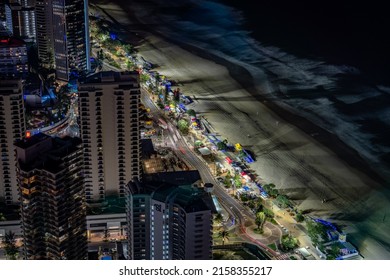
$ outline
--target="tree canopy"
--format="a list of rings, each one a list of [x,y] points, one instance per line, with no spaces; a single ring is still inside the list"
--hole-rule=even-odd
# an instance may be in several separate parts
[[[258,230],[262,230],[265,222],[266,220],[266,216],[264,212],[258,212],[257,214],[256,212],[256,217],[255,222],[258,227]]]
[[[178,127],[181,133],[186,134],[188,134],[189,130],[189,125],[187,121],[183,119],[182,119],[178,121]]]
[[[218,236],[222,238],[222,245],[224,245],[225,241],[228,240],[229,240],[229,232],[225,230],[221,230],[218,235]]]
[[[190,110],[187,110],[187,114],[190,116],[196,117],[194,116],[196,116],[196,112],[192,109],[188,109]]]
[[[214,218],[215,222],[220,223],[223,221],[223,217],[221,213],[217,213],[219,214],[216,214]]]
[[[290,202],[288,198],[286,197],[288,196],[283,195],[279,195],[276,197],[276,201],[279,206],[283,208],[285,208],[289,206],[290,204]]]
[[[227,145],[223,142],[218,142],[216,145],[219,151],[220,150],[226,150],[227,149]]]
[[[308,231],[308,234],[311,239],[311,240],[314,245],[318,245],[322,240],[326,240],[327,236],[327,229],[324,224],[313,222],[315,221],[307,221],[306,223]]]
[[[277,190],[275,185],[272,183],[268,184],[263,185],[264,190],[271,196],[273,197],[277,197],[278,193],[279,194],[278,190]]]
[[[292,250],[297,247],[298,247],[299,243],[298,239],[289,235],[282,237],[281,244],[283,249],[287,251]]]

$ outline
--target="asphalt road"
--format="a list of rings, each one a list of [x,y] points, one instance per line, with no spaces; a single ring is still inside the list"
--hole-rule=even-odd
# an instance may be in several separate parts
[[[265,248],[267,244],[262,244],[257,240],[250,237],[246,232],[245,228],[247,223],[253,223],[255,216],[254,214],[242,205],[235,199],[228,194],[211,173],[209,168],[206,163],[201,160],[191,149],[187,144],[177,129],[165,116],[149,97],[149,94],[146,90],[142,89],[141,99],[143,104],[150,109],[150,113],[156,118],[162,118],[167,121],[170,141],[172,148],[176,149],[178,154],[181,154],[184,160],[198,170],[204,183],[212,183],[214,186],[214,194],[223,208],[231,215],[230,219],[234,218],[236,231],[243,240],[259,245]],[[271,250],[268,250],[275,256],[277,254]]]

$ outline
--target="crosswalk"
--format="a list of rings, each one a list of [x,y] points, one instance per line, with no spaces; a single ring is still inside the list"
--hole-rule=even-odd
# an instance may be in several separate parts
[[[289,260],[290,253],[289,255],[289,253],[285,253],[285,254],[280,255],[274,258],[277,260]]]

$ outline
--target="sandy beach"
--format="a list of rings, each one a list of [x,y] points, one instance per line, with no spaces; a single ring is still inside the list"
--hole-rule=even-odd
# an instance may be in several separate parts
[[[390,230],[390,221],[386,217],[386,211],[390,210],[389,193],[382,190],[384,183],[355,152],[344,145],[340,140],[305,120],[278,106],[276,102],[261,95],[263,88],[268,86],[265,77],[257,76],[255,81],[239,66],[191,46],[179,45],[168,40],[150,29],[135,22],[126,6],[121,7],[104,3],[109,1],[90,1],[98,4],[121,24],[130,31],[129,36],[133,36],[132,30],[144,38],[143,43],[137,47],[137,51],[147,60],[157,65],[155,70],[173,80],[177,81],[182,92],[195,98],[193,109],[204,116],[222,136],[232,143],[240,143],[255,154],[256,162],[250,165],[265,182],[274,183],[280,191],[292,198],[299,208],[305,211],[311,216],[326,219],[341,225],[343,230],[349,234],[349,240],[358,247],[364,258],[371,259],[390,259],[390,244],[388,237]],[[327,198],[327,203],[320,203],[323,198]]]

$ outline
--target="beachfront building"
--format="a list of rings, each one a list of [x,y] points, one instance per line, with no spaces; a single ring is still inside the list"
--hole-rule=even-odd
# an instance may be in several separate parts
[[[86,207],[83,176],[83,152],[81,140],[77,138],[66,137],[62,138],[53,138],[42,133],[16,141],[17,176],[20,198],[20,210],[22,230],[24,259],[38,259],[57,260],[61,259],[80,260],[87,259]]]
[[[210,195],[202,189],[192,185],[177,185],[166,183],[141,183],[135,180],[130,182],[128,186],[127,207],[128,239],[128,258],[135,260],[149,259],[156,260],[189,260],[212,259],[212,215],[214,207]]]
[[[36,35],[35,6],[35,0],[19,0],[17,1],[10,1],[5,4],[6,26],[9,32],[14,36],[21,38],[27,42],[36,42]]]
[[[127,183],[134,178],[141,179],[141,165],[140,161],[141,153],[139,118],[140,92],[139,76],[138,72],[109,72],[100,72],[85,78],[79,85],[79,103],[80,131],[84,149],[85,170],[84,175],[86,182],[86,196],[88,202],[102,201],[108,196],[115,196],[124,197]]]
[[[76,75],[85,73],[90,70],[89,43],[88,3],[88,0],[52,0],[52,26],[54,58],[57,79],[68,81],[73,73]],[[38,43],[38,49],[41,49],[42,61],[50,61],[50,51],[51,43],[44,44],[40,40]],[[49,32],[44,26],[39,32]],[[40,15],[40,22],[44,21],[41,13]],[[50,22],[45,22],[46,27],[50,26]],[[48,34],[47,38],[50,40],[51,38]]]
[[[0,77],[23,77],[27,76],[28,70],[28,64],[27,49],[26,44],[23,40],[13,37],[0,37]]]
[[[7,205],[18,203],[19,199],[17,187],[17,179],[15,167],[16,163],[14,153],[13,145],[15,141],[23,138],[26,131],[23,95],[23,86],[21,80],[4,80],[0,79],[0,147],[1,151],[0,170],[0,200],[4,201]]]

